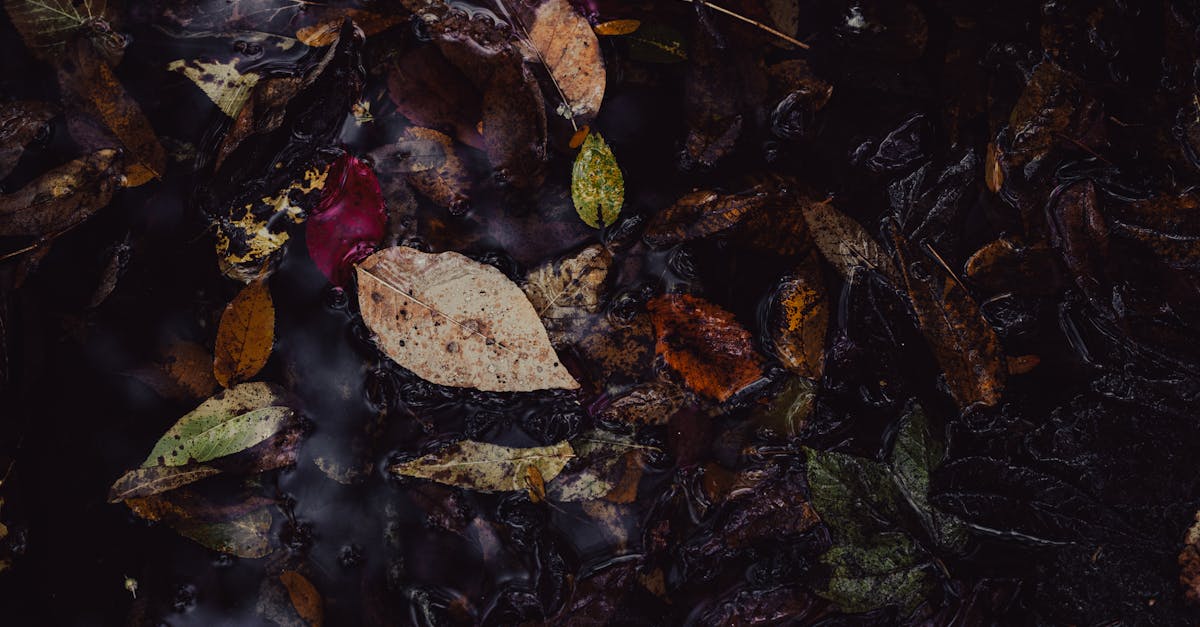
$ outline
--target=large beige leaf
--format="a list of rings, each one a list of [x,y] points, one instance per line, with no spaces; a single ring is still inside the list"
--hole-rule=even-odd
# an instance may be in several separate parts
[[[389,358],[426,380],[441,385],[473,388],[486,391],[527,391],[555,388],[575,389],[580,387],[559,361],[536,311],[521,290],[498,270],[453,252],[430,254],[406,247],[394,247],[374,253],[358,266],[359,305],[365,323],[375,334],[377,343]]]
[[[437,453],[426,455],[417,459],[391,466],[390,471],[400,475],[428,479],[445,484],[485,492],[493,492],[527,490],[531,467],[535,469],[543,481],[552,481],[576,454],[567,440],[544,447],[516,448],[468,440],[459,442]]]

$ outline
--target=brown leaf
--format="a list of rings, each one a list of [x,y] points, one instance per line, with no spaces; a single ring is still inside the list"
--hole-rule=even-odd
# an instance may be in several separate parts
[[[965,273],[970,282],[990,292],[1013,292],[1025,294],[1053,294],[1062,286],[1052,271],[1056,266],[1056,253],[1045,241],[1029,243],[1017,238],[1004,237],[985,244],[968,259],[965,265]]]
[[[1036,66],[1010,115],[1008,132],[1012,139],[1011,144],[1000,153],[1004,168],[1000,176],[1010,175],[1034,162],[1040,163],[1052,150],[1061,145],[1076,146],[1075,142],[1086,143],[1093,127],[1102,114],[1100,104],[1087,93],[1085,81],[1048,58]]]
[[[471,179],[465,165],[456,152],[450,137],[436,130],[418,127],[410,127],[405,129],[400,139],[394,144],[376,150],[371,153],[376,169],[404,173],[411,186],[435,204],[450,210],[454,214],[462,214],[468,209],[470,200]]]
[[[571,341],[586,360],[590,369],[594,371],[597,380],[609,384],[619,381],[637,381],[650,367],[653,356],[653,328],[649,316],[642,313],[627,321],[616,320],[611,316],[597,314],[588,325],[574,330],[571,335]]]
[[[108,497],[109,503],[116,503],[127,499],[142,498],[173,490],[221,472],[218,468],[205,464],[189,464],[182,466],[152,466],[135,469],[127,472],[110,487]]]
[[[315,5],[310,7],[308,12],[318,12],[319,22],[296,30],[296,38],[306,45],[313,47],[322,47],[334,44],[337,40],[344,21],[348,18],[368,37],[378,34],[405,20],[399,14],[386,14],[345,7],[332,7]]]
[[[765,185],[757,185],[746,191],[734,194],[722,194],[714,191],[704,190],[690,192],[665,209],[656,214],[647,227],[645,241],[656,248],[666,248],[682,242],[707,236],[732,227],[750,213],[762,209],[771,199],[771,190]]]
[[[45,131],[47,122],[57,114],[54,106],[45,103],[33,101],[13,101],[0,104],[0,180],[5,179],[16,165],[28,144]]]
[[[681,158],[683,168],[709,169],[732,152],[738,140],[765,98],[767,86],[758,47],[737,36],[741,31],[717,34],[706,13],[704,18],[698,19],[693,34],[684,97],[684,119],[688,129]]]
[[[134,514],[140,518],[151,521],[182,522],[205,522],[210,523],[227,522],[272,504],[273,500],[263,496],[250,495],[233,502],[219,502],[203,496],[197,492],[189,488],[156,494],[152,496],[126,499],[125,503]]]
[[[173,400],[191,400],[208,397],[215,391],[218,385],[213,373],[213,357],[204,347],[194,342],[183,340],[174,340],[166,348],[152,366],[134,370],[129,374],[153,389],[160,396]]]
[[[605,36],[612,36],[627,35],[636,31],[641,25],[640,20],[634,19],[616,19],[597,24],[593,27],[593,31],[598,35]]]
[[[574,9],[568,0],[540,0],[534,7],[522,2],[517,4],[519,13],[515,16],[528,36],[527,42],[531,49],[525,51],[527,60],[541,62],[548,72],[559,95],[551,98],[553,103],[565,98],[568,110],[558,110],[560,115],[582,119],[584,123],[590,122],[599,111],[606,85],[606,74],[598,40],[587,20]]]
[[[126,186],[133,187],[141,185],[155,178],[161,178],[166,169],[167,155],[152,126],[136,101],[129,95],[116,77],[108,62],[99,56],[88,40],[82,39],[68,46],[68,61],[58,66],[59,85],[83,110],[104,123],[126,150],[125,166]]]
[[[616,399],[607,407],[598,414],[598,418],[605,421],[657,425],[666,424],[674,413],[684,406],[685,398],[683,392],[679,387],[669,381],[652,381],[637,385],[624,395]]]
[[[962,409],[974,404],[995,405],[1000,399],[1006,379],[1006,361],[996,332],[983,316],[971,295],[953,277],[948,276],[911,247],[901,235],[895,234],[894,239],[904,284],[921,328],[943,372],[950,394]]]
[[[545,326],[552,342],[557,346],[569,342],[572,331],[589,323],[591,316],[601,309],[601,291],[607,278],[612,261],[612,254],[600,244],[594,244],[568,258],[543,264],[530,272],[523,289]]]
[[[417,126],[434,129],[455,137],[458,141],[478,149],[484,149],[483,139],[477,128],[482,117],[481,94],[469,81],[432,46],[420,46],[401,56],[388,67],[387,83],[389,96],[399,112]]]
[[[739,391],[762,377],[763,360],[753,347],[750,333],[737,323],[732,314],[702,299],[689,295],[670,294],[653,299],[648,305],[657,336],[656,352],[682,378],[686,385],[699,394],[723,403]]]
[[[287,590],[291,602],[298,615],[313,627],[323,626],[324,612],[323,598],[310,581],[298,572],[290,570],[286,570],[280,573],[279,578]]]
[[[1137,242],[1149,250],[1171,267],[1190,270],[1200,264],[1200,200],[1195,193],[1188,192],[1177,196],[1162,196],[1132,203],[1122,207],[1113,225],[1113,232],[1120,236]]]
[[[120,163],[118,151],[111,149],[103,149],[60,166],[42,175],[14,193],[0,196],[0,236],[28,236],[37,237],[50,236],[74,227],[108,204],[118,185],[119,174],[115,171]]]
[[[222,315],[217,334],[213,371],[216,379],[222,386],[228,387],[254,377],[269,359],[274,343],[275,310],[269,289],[263,280],[248,283],[226,308]]]
[[[895,283],[899,283],[899,276],[889,256],[859,223],[836,209],[828,201],[807,204],[804,208],[804,214],[814,241],[824,257],[846,280],[850,280],[858,270],[874,270]]]
[[[1178,562],[1180,570],[1179,579],[1180,583],[1184,589],[1184,597],[1189,604],[1200,605],[1200,511],[1195,516],[1195,523],[1186,531],[1183,541],[1183,547],[1178,556]]]
[[[553,388],[576,389],[579,385],[560,363],[537,313],[521,290],[496,269],[453,252],[429,254],[405,247],[396,247],[377,252],[358,265],[359,304],[365,324],[374,332],[380,348],[393,360],[423,378],[436,384],[490,391],[526,391]]]
[[[810,256],[809,262],[801,265],[793,275],[787,278],[778,291],[777,306],[782,316],[772,330],[772,336],[777,354],[785,367],[799,375],[813,379],[819,379],[823,373],[825,340],[829,319],[829,308],[825,285],[814,256]]]
[[[1049,209],[1049,218],[1052,242],[1057,249],[1076,283],[1087,297],[1098,303],[1107,301],[1102,289],[1106,282],[1105,273],[1108,257],[1108,228],[1104,218],[1096,206],[1096,193],[1094,184],[1089,180],[1073,184],[1062,191]]]

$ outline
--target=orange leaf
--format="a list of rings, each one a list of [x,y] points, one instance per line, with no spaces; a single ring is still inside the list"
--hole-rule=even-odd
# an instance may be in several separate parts
[[[270,291],[261,279],[247,285],[225,309],[219,324],[215,351],[214,372],[217,381],[226,387],[248,379],[258,373],[268,360],[273,346],[275,313]]]
[[[802,266],[797,274],[785,281],[779,293],[779,306],[782,311],[782,320],[772,330],[777,354],[784,365],[796,374],[813,379],[819,379],[823,371],[825,338],[828,326],[829,311],[825,287],[814,256],[810,256],[809,261]]]
[[[323,623],[323,598],[310,581],[298,572],[285,569],[278,577],[286,588],[293,606],[300,617],[313,627],[320,627]]]
[[[313,47],[322,47],[330,45],[337,41],[339,33],[345,18],[349,17],[365,36],[373,36],[401,22],[402,18],[398,15],[376,13],[352,8],[326,8],[319,23],[298,29],[296,33],[296,38],[306,45]]]
[[[737,323],[732,314],[702,299],[689,295],[670,294],[653,299],[648,305],[657,335],[656,351],[672,369],[676,371],[687,385],[695,392],[722,403],[761,377],[763,360],[753,347],[750,333]]]
[[[597,35],[608,36],[613,36],[626,35],[635,32],[641,25],[640,20],[632,19],[619,19],[605,22],[594,26],[593,29]]]

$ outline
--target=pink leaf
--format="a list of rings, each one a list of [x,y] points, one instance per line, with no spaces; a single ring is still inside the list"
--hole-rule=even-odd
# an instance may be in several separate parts
[[[379,181],[368,164],[348,154],[338,159],[331,167],[321,201],[307,222],[306,237],[309,254],[320,271],[336,285],[344,285],[349,278],[352,265],[368,256],[377,246],[385,234],[387,217]]]

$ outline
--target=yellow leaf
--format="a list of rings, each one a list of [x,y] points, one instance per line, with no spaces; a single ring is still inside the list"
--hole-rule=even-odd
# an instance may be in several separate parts
[[[168,64],[168,70],[181,73],[193,82],[217,105],[219,109],[231,118],[235,118],[261,76],[255,73],[242,73],[237,70],[235,61],[224,63],[217,61],[210,62],[199,60],[188,61],[176,60]]]
[[[619,19],[597,24],[593,29],[597,35],[608,36],[613,36],[626,35],[635,32],[641,25],[640,20],[632,19]]]

